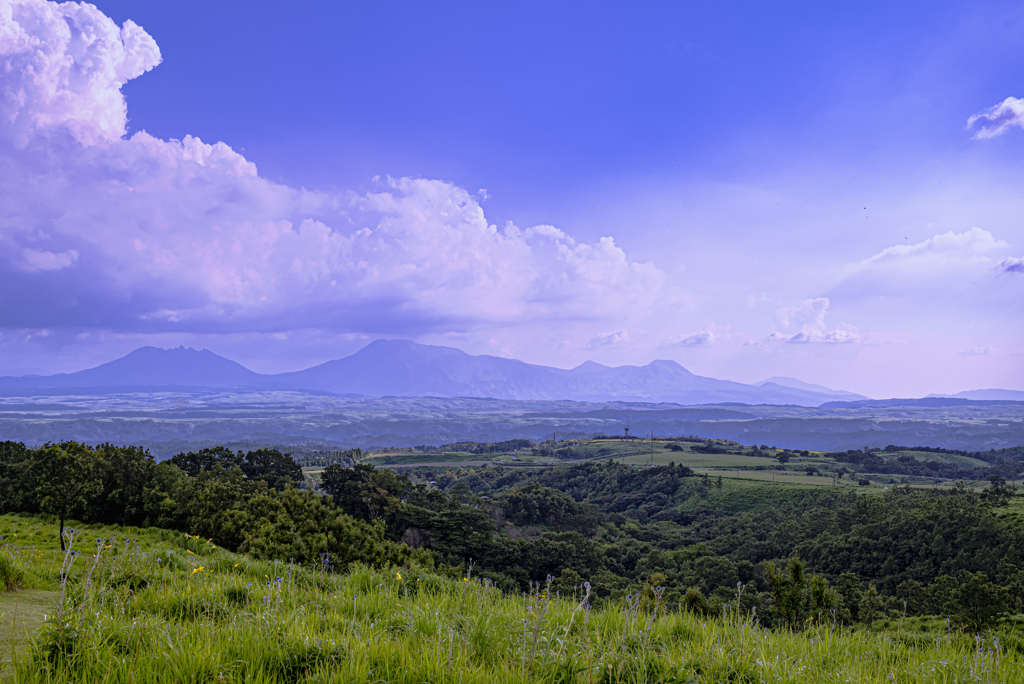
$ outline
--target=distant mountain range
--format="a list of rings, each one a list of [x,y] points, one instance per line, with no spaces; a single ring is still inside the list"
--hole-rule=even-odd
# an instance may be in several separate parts
[[[927,397],[958,398],[972,400],[999,401],[1024,401],[1024,391],[1016,390],[994,389],[980,389],[964,391],[952,395],[932,394]]]
[[[235,390],[299,390],[323,392],[339,395],[376,397],[391,396],[476,397],[516,400],[551,400],[668,402],[686,405],[728,403],[816,406],[829,402],[866,401],[867,397],[783,377],[774,377],[753,385],[694,375],[675,361],[659,360],[643,366],[609,367],[590,361],[570,370],[530,364],[521,361],[485,355],[474,356],[457,349],[398,340],[376,340],[353,355],[296,372],[276,374],[258,374],[233,361],[206,350],[140,348],[115,361],[74,373],[39,376],[0,377],[0,391],[6,394],[35,390],[144,391],[196,388]]]

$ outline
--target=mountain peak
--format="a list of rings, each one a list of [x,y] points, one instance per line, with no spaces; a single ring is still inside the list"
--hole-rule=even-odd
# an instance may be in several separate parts
[[[585,372],[589,373],[606,371],[611,368],[595,361],[589,360],[580,364],[571,370],[574,372]]]
[[[694,375],[690,371],[674,360],[655,360],[650,362],[646,367],[650,367],[668,369],[680,371],[688,375]]]

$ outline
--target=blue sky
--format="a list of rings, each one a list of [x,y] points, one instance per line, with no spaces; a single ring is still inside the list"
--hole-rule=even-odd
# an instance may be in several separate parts
[[[351,353],[375,337],[402,337],[566,367],[591,359],[613,365],[671,358],[702,374],[749,382],[783,374],[880,397],[991,387],[1024,389],[1023,258],[1024,109],[1016,101],[968,128],[968,119],[1024,92],[1024,10],[1019,3],[648,3],[511,4],[98,2],[96,10],[31,0],[0,0],[19,32],[0,33],[5,85],[0,262],[9,275],[0,310],[0,373],[68,371],[106,361],[143,344],[204,346],[263,371],[291,370]],[[27,57],[31,40],[42,40],[44,57]]]

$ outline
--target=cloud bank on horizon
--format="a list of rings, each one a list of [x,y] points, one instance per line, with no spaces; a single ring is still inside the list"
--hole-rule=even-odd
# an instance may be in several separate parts
[[[14,357],[108,341],[246,340],[251,347],[307,338],[330,342],[394,336],[460,345],[470,351],[525,356],[539,362],[579,361],[596,352],[613,361],[635,361],[669,348],[683,353],[758,354],[769,361],[801,345],[826,366],[832,349],[856,350],[865,364],[879,362],[864,351],[873,347],[896,350],[914,340],[888,325],[911,309],[933,322],[977,308],[979,300],[1012,307],[1024,281],[1024,263],[1011,244],[984,228],[968,227],[913,243],[891,245],[862,260],[851,259],[828,287],[795,301],[764,301],[774,314],[728,321],[714,314],[714,283],[682,282],[656,261],[634,258],[609,235],[586,242],[550,225],[491,224],[483,208],[485,195],[445,181],[414,177],[378,178],[367,192],[306,190],[262,177],[254,163],[224,142],[208,143],[188,134],[179,141],[127,130],[128,108],[121,87],[160,65],[163,56],[154,38],[130,20],[119,26],[93,5],[39,0],[0,0],[0,270],[0,346]],[[1024,121],[1024,101],[1010,98],[968,120],[978,139],[996,138]],[[966,346],[957,338],[960,355],[997,357],[1006,344]],[[966,281],[1013,284],[964,298]],[[901,351],[882,363],[898,369]]]

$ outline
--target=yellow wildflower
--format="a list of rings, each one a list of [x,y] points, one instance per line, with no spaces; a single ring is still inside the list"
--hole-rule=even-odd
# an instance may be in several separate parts
[[[399,571],[397,574],[396,572],[396,576],[399,581],[403,580]]]
[[[204,566],[199,566],[199,567],[193,570],[191,574],[193,575],[199,572],[204,570]]]

